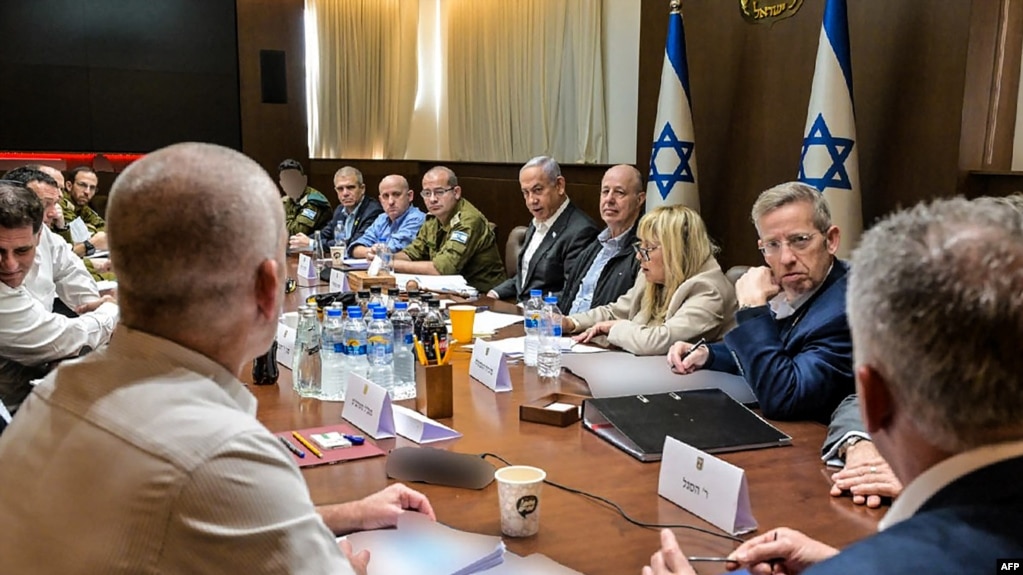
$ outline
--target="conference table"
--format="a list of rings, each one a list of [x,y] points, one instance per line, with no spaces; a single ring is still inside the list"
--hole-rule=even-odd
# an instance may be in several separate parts
[[[461,453],[498,455],[513,464],[532,465],[546,470],[549,480],[610,499],[639,522],[696,526],[724,535],[722,531],[657,495],[660,463],[642,463],[577,424],[561,427],[519,420],[519,406],[553,392],[588,394],[585,383],[564,372],[557,384],[541,384],[534,369],[511,363],[512,392],[496,393],[468,376],[469,349],[453,351],[453,416],[440,421],[463,434],[461,438],[428,445]],[[849,497],[834,498],[829,495],[829,471],[818,458],[826,427],[816,422],[771,422],[792,437],[792,446],[720,454],[720,458],[745,470],[752,510],[760,528],[749,536],[786,525],[839,548],[873,533],[884,512],[854,505]],[[545,484],[541,501],[540,533],[529,538],[504,538],[508,550],[523,556],[539,552],[568,567],[589,575],[638,573],[659,545],[658,530],[634,525],[605,504]],[[343,403],[301,398],[292,389],[291,371],[281,366],[279,383],[269,386],[248,385],[260,403],[256,417],[274,432],[340,423]],[[460,530],[501,536],[496,482],[480,490],[415,483],[410,485],[428,496],[441,523]],[[393,483],[385,473],[386,456],[302,469],[313,501],[318,504],[344,502],[364,497]],[[731,540],[677,527],[674,531],[686,555],[717,556],[728,554],[737,544]],[[327,292],[327,284],[300,289],[286,297],[285,309],[295,309],[310,293]],[[417,444],[401,437],[372,441],[384,451]],[[722,563],[696,563],[698,573],[722,573]],[[521,323],[496,332],[495,337],[522,335]],[[515,307],[483,298],[477,303],[498,311]],[[486,459],[497,467],[504,465],[492,458]],[[414,408],[414,400],[398,403]]]

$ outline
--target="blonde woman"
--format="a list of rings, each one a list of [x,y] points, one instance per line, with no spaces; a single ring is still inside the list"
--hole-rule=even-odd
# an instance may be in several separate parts
[[[645,215],[638,224],[636,255],[640,262],[641,272],[632,288],[613,303],[566,317],[565,325],[577,342],[587,342],[598,338],[596,342],[612,344],[637,355],[665,354],[674,341],[719,340],[733,325],[737,304],[733,285],[725,276],[713,255],[716,250],[698,213],[684,206],[662,206]]]

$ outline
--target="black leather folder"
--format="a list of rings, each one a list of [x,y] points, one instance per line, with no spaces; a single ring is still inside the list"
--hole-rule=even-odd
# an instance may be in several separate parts
[[[714,453],[790,445],[791,438],[719,389],[700,389],[654,394],[584,400],[583,408],[583,423],[585,427],[643,462],[660,461],[665,438],[669,435],[693,447],[709,453]]]

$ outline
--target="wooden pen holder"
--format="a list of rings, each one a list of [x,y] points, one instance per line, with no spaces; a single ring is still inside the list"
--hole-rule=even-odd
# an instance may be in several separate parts
[[[450,418],[453,414],[453,391],[452,368],[451,364],[433,365],[425,366],[417,362],[415,366],[416,394],[416,410],[432,419]]]

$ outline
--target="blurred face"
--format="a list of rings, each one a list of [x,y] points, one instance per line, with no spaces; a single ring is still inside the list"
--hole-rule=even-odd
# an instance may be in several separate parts
[[[403,215],[408,209],[412,202],[413,194],[411,190],[406,189],[401,181],[397,179],[386,178],[379,184],[379,200],[385,212],[391,221],[395,221]]]
[[[58,203],[60,198],[60,193],[57,187],[53,186],[37,181],[33,181],[27,185],[40,199],[44,206],[43,224],[49,227],[57,220],[60,215]]]
[[[600,209],[601,217],[610,229],[613,237],[625,232],[635,223],[645,202],[645,193],[640,187],[640,183],[635,180],[634,173],[625,166],[615,166],[607,171],[602,179],[601,188]]]
[[[640,263],[640,268],[647,282],[660,285],[665,284],[665,270],[663,256],[663,248],[659,242],[643,239],[635,246],[636,256]]]
[[[20,286],[33,265],[39,234],[33,233],[31,225],[19,228],[11,229],[0,227],[0,281],[12,288],[16,288]]]
[[[525,169],[520,172],[519,180],[526,206],[535,219],[540,222],[545,222],[553,216],[565,200],[565,181],[561,176],[551,183],[541,168],[536,165]]]
[[[292,169],[288,169],[279,172],[279,182],[283,191],[294,200],[299,200],[307,185],[307,176],[303,174],[298,170]]]
[[[360,202],[364,195],[365,189],[364,184],[359,184],[357,178],[352,175],[347,175],[337,174],[334,178],[334,186],[337,193],[340,204],[346,209],[350,211]]]
[[[81,206],[87,205],[97,192],[98,186],[98,179],[95,173],[89,172],[80,172],[75,175],[75,179],[67,184],[71,198],[76,205]]]
[[[816,229],[813,223],[813,206],[807,202],[795,202],[783,206],[763,215],[757,223],[760,238],[759,245],[775,278],[790,301],[810,291],[820,285],[825,279],[839,245],[839,229],[833,225],[825,234]]]
[[[456,205],[460,197],[461,191],[459,186],[448,186],[446,174],[442,173],[428,173],[423,180],[423,186],[421,194],[426,204],[428,211],[442,222],[446,224],[453,214]]]

